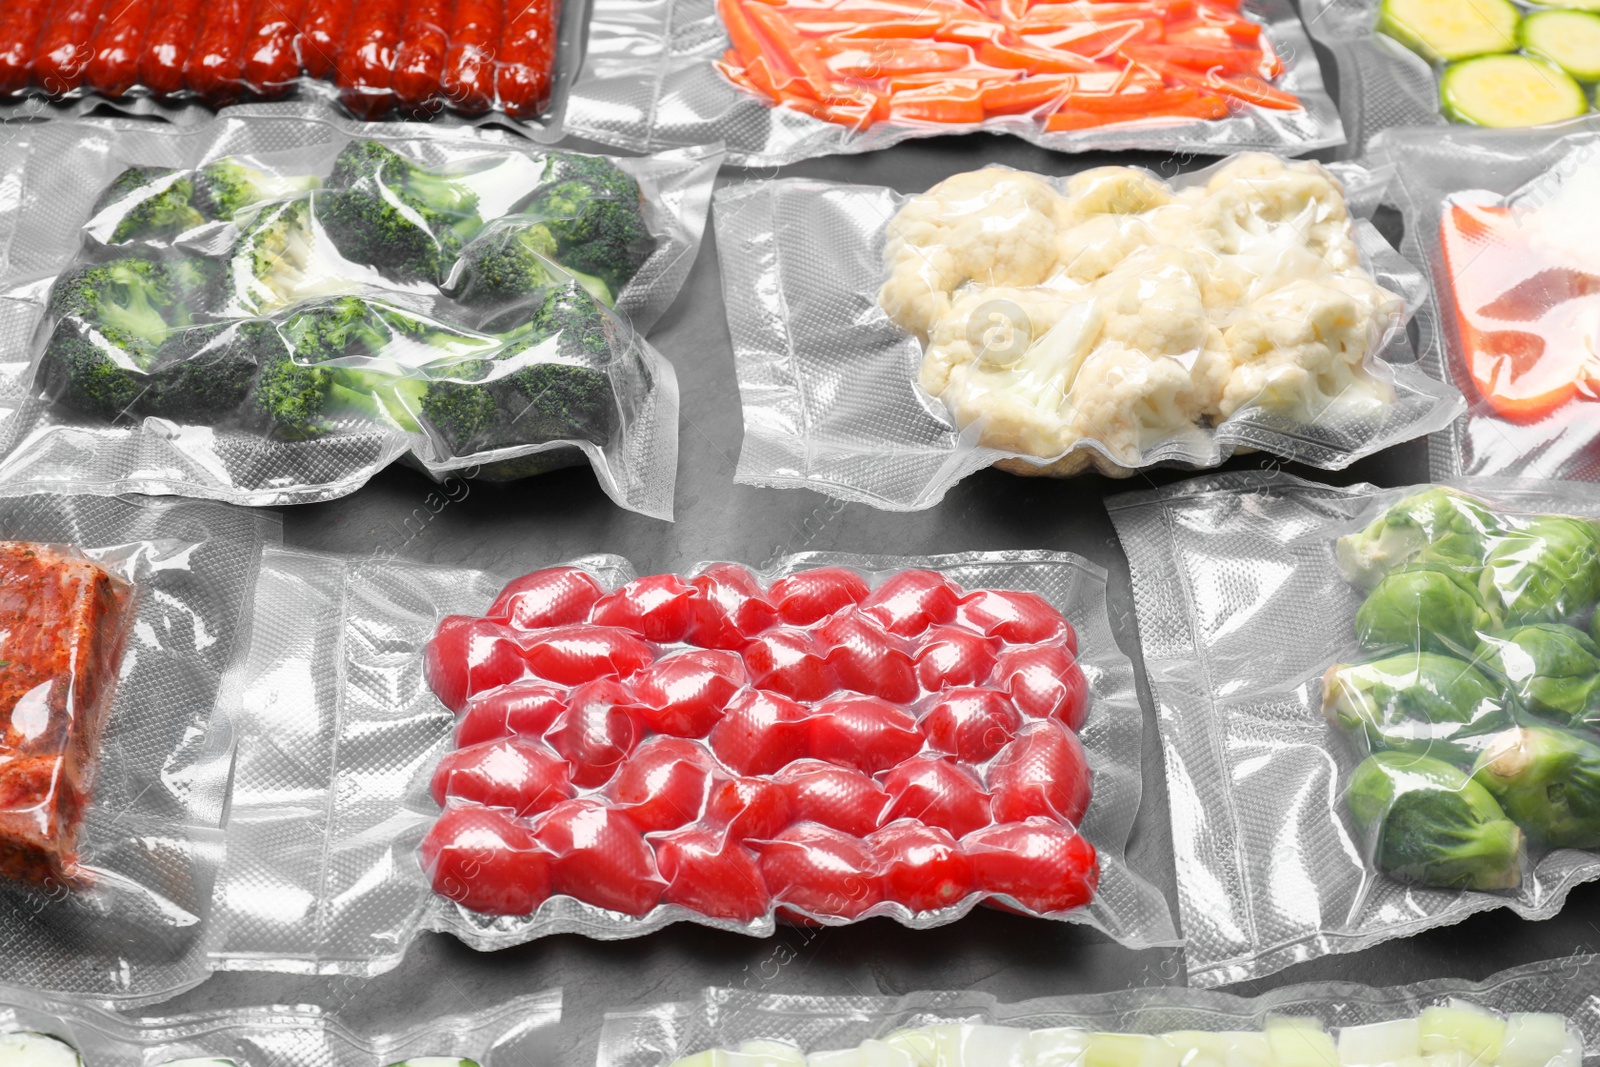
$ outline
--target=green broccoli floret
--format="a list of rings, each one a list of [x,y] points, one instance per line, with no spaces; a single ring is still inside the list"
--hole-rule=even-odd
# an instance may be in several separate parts
[[[328,409],[331,374],[324,368],[297,363],[286,353],[264,364],[257,378],[249,406],[268,423],[270,432],[276,436],[291,440],[309,439],[327,431],[324,412]]]
[[[441,282],[464,245],[482,229],[477,194],[464,184],[412,163],[377,141],[363,140],[349,143],[337,158],[328,182],[329,193],[318,202],[318,216],[342,255],[353,262],[369,264],[395,280]]]
[[[262,314],[286,305],[303,296],[308,287],[318,281],[307,276],[314,249],[314,234],[311,205],[308,198],[301,198],[270,207],[256,214],[242,230],[228,258],[227,275],[228,298],[224,302],[235,310],[251,314]]]
[[[254,384],[258,369],[286,357],[288,352],[271,321],[248,320],[240,322],[193,327],[170,334],[146,375],[147,387],[136,405],[137,413],[153,415],[188,423],[209,424],[240,411]]]
[[[553,270],[551,265],[556,255],[556,242],[545,223],[510,219],[498,221],[467,246],[451,279],[454,298],[463,305],[481,307],[536,300],[551,288],[566,285],[568,273],[591,295],[609,307],[614,303],[613,293],[607,284],[599,278],[566,269]]]
[[[453,381],[435,381],[429,384],[421,402],[421,413],[430,426],[440,434],[452,454],[459,456],[500,447],[503,418],[495,389],[481,384]]]
[[[507,340],[539,344],[555,339],[556,351],[564,358],[589,362],[609,362],[612,348],[606,316],[597,303],[577,286],[571,285],[548,295],[524,325],[508,333]]]
[[[164,188],[142,195],[125,210],[112,232],[110,243],[119,244],[145,240],[167,240],[205,223],[208,219],[192,205],[193,185],[188,176],[179,176],[170,181]],[[148,168],[154,173],[146,181],[134,184],[134,178],[129,178],[131,167],[100,198],[107,204],[114,203],[172,172],[166,168]],[[127,182],[118,196],[110,195],[125,178]]]
[[[98,343],[83,334],[81,326],[64,319],[56,327],[46,345],[40,364],[39,379],[46,399],[67,409],[110,424],[132,409],[146,385],[121,348]]]
[[[518,371],[509,379],[518,394],[522,407],[514,412],[513,420],[523,441],[544,441],[564,439],[587,440],[602,445],[609,439],[616,426],[616,403],[608,377],[603,371],[590,367],[551,363],[534,365]]]
[[[172,280],[175,274],[187,281],[189,269],[144,259],[126,258],[80,267],[58,277],[51,290],[46,312],[54,319],[71,318],[114,339],[114,344],[129,351],[135,360],[149,358],[171,329],[192,324],[193,318]]]
[[[208,219],[230,220],[242,209],[264,201],[300,196],[320,186],[320,179],[311,175],[281,177],[268,174],[232,158],[222,158],[201,168],[193,174],[193,206]]]
[[[549,155],[540,187],[525,208],[526,213],[542,220],[556,243],[555,260],[573,273],[593,276],[604,282],[611,294],[619,293],[655,250],[658,240],[651,234],[644,216],[642,193],[636,180],[605,158],[557,152]]]

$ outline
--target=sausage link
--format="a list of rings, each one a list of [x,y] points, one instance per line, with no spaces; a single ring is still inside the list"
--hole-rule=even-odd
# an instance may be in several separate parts
[[[52,95],[62,95],[78,87],[83,81],[85,69],[90,58],[90,41],[105,4],[105,0],[56,0],[40,34],[32,66],[32,82]]]
[[[479,113],[489,110],[495,102],[495,67],[503,20],[503,0],[457,0],[451,28],[444,72],[445,94],[452,106],[465,113]]]
[[[0,96],[13,94],[27,87],[31,65],[51,0],[9,0],[0,6]]]
[[[412,0],[401,34],[393,78],[395,96],[402,108],[414,114],[435,111],[443,90],[443,72],[453,5],[450,0]]]
[[[509,116],[517,118],[535,118],[547,107],[550,98],[555,48],[555,36],[559,18],[559,0],[508,0],[508,10],[497,78],[498,95],[502,106]]]
[[[244,48],[243,80],[249,91],[262,96],[276,96],[286,92],[300,74],[300,62],[294,47],[305,6],[305,0],[258,0]]]
[[[251,19],[251,0],[210,0],[210,6],[205,13],[204,24],[184,68],[185,85],[214,108],[236,101],[243,91],[244,46]]]
[[[85,81],[96,92],[109,97],[120,97],[137,82],[139,58],[143,51],[152,19],[154,0],[110,0],[90,42],[91,55],[85,71]]]
[[[202,0],[162,0],[163,8],[153,21],[146,39],[145,50],[139,61],[139,82],[153,93],[164,97],[177,95],[184,87],[184,69],[194,46],[200,15]]]
[[[314,78],[325,78],[333,71],[352,12],[352,0],[307,0],[298,47],[300,63],[307,74]]]
[[[391,88],[396,53],[404,12],[404,0],[361,0],[340,51],[335,80],[341,90],[340,97],[347,109],[358,118],[369,121],[380,117],[393,107],[394,97]]]

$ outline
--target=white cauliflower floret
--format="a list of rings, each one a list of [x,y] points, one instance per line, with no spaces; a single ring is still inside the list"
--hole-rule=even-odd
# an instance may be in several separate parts
[[[889,277],[879,292],[879,303],[896,324],[925,340],[935,322],[949,311],[951,294],[966,284],[1030,286],[1043,282],[1053,272],[1056,261],[1056,215],[1059,196],[1051,186],[1032,175],[993,167],[953,176],[922,195],[909,199],[890,223],[884,258]]]
[[[1136,465],[1151,446],[1179,434],[1193,433],[1203,413],[1196,385],[1186,365],[1169,357],[1149,358],[1142,352],[1109,342],[1084,361],[1070,396],[1070,437],[1094,439],[1105,447],[1119,464]]]
[[[1067,198],[1062,204],[1062,225],[1069,225],[1097,214],[1139,214],[1172,202],[1171,190],[1151,174],[1129,167],[1099,167],[1080,172],[1067,181]]]
[[[949,386],[954,369],[980,361],[988,368],[1002,370],[1021,362],[1025,354],[1053,328],[1070,306],[1056,295],[1044,290],[995,287],[967,289],[955,296],[951,312],[938,321],[928,339],[920,375],[921,386],[931,395],[940,396]]]
[[[1359,261],[1341,188],[1328,172],[1315,162],[1286,162],[1265,154],[1253,153],[1242,156],[1220,169],[1208,182],[1205,196],[1196,202],[1193,223],[1199,230],[1198,238],[1217,252],[1233,255],[1294,243],[1307,247],[1336,272],[1358,267]]]
[[[1141,217],[1100,213],[1059,231],[1057,256],[1061,267],[1056,277],[1080,286],[1092,283],[1119,267],[1126,258],[1153,243],[1153,234]]]

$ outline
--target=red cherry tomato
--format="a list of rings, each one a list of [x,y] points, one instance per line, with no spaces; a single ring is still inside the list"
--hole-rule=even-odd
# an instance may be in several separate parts
[[[807,712],[804,706],[779,694],[746,689],[736,695],[721,719],[712,730],[708,739],[711,749],[723,764],[737,773],[747,775],[769,774],[807,754],[808,739]]]
[[[708,801],[703,821],[709,826],[723,829],[732,840],[765,840],[775,836],[793,822],[788,795],[784,788],[769,778],[739,776],[714,782]]]
[[[679,905],[710,917],[749,922],[766,914],[770,907],[770,898],[752,853],[737,841],[701,827],[692,827],[652,838],[658,869],[667,883],[663,899],[666,903]]]
[[[934,911],[958,903],[973,891],[974,879],[971,862],[960,849],[954,837],[944,830],[909,820],[900,820],[878,830],[866,838],[866,843],[873,856],[880,875],[884,899],[899,903],[914,912]]]
[[[978,888],[992,893],[1008,895],[1026,909],[1041,914],[1065,911],[1085,905],[1091,900],[1098,880],[1097,858],[1093,846],[1072,829],[1050,820],[1032,819],[1022,823],[1003,823],[982,828],[962,838],[961,847],[971,859]]]
[[[713,777],[714,761],[702,747],[689,741],[672,737],[657,737],[646,741],[627,758],[606,789],[606,795],[645,832],[675,829],[700,818]]]
[[[431,782],[433,800],[442,807],[449,797],[512,810],[519,817],[541,812],[572,796],[572,784],[566,764],[545,746],[516,738],[509,738],[484,743],[444,754],[437,766]]]
[[[957,621],[987,636],[996,637],[1010,644],[1045,644],[1063,643],[1074,656],[1077,651],[1076,633],[1064,617],[1044,598],[1034,593],[1008,590],[978,590],[963,597],[957,612]]]
[[[532,834],[503,812],[469,804],[446,811],[427,833],[421,844],[421,862],[435,892],[472,911],[493,915],[530,915],[550,895],[552,887],[550,857],[537,846]]]
[[[753,575],[745,567],[729,563],[713,563],[689,581],[696,594],[692,601],[692,622],[685,637],[687,642],[701,647],[736,650],[744,645],[748,639],[777,624],[777,613]]]
[[[799,700],[816,700],[834,691],[838,687],[833,672],[817,649],[809,632],[778,627],[753,639],[743,650],[744,663],[754,685]]]
[[[510,582],[503,588],[486,614],[489,618],[504,621],[516,628],[526,630],[580,623],[586,620],[593,605],[604,592],[594,577],[578,568],[562,566],[538,570]]]
[[[875,620],[891,633],[903,636],[915,636],[927,630],[929,626],[949,622],[954,618],[962,591],[942,575],[932,571],[913,569],[900,572],[885,581],[861,602],[861,613]]]
[[[822,567],[800,572],[777,580],[769,587],[768,598],[783,621],[792,625],[808,625],[835,613],[839,609],[859,603],[869,593],[869,587],[864,579],[853,571],[839,567]]]
[[[980,685],[989,678],[996,662],[997,642],[959,627],[939,625],[930,629],[915,657],[917,678],[925,690],[936,692],[948,686]]]
[[[1060,646],[1045,645],[1007,649],[998,656],[993,678],[993,685],[1007,691],[1023,715],[1036,718],[1057,717],[1073,731],[1081,729],[1087,712],[1088,682],[1073,656]]]
[[[689,738],[704,737],[720,719],[728,703],[747,680],[743,664],[737,656],[726,652],[694,650],[680,653],[658,660],[635,676],[632,682],[641,720],[654,732]]]
[[[777,900],[804,917],[856,919],[882,900],[882,891],[867,848],[859,839],[816,823],[798,823],[760,847],[759,870],[770,893]]]
[[[655,657],[651,647],[634,634],[620,628],[589,625],[571,625],[541,631],[525,652],[525,658],[533,673],[547,680],[570,686],[605,677],[628,677],[650,664]]]
[[[541,738],[566,706],[566,691],[536,681],[524,680],[470,697],[456,727],[455,746],[459,748],[511,736],[534,740]]]
[[[873,697],[846,697],[822,702],[809,721],[810,752],[815,758],[871,774],[895,766],[919,751],[924,741],[911,714],[887,702]]]
[[[1022,723],[1022,717],[1006,694],[991,689],[975,688],[953,688],[946,691],[922,719],[920,725],[931,746],[938,751],[949,754],[968,764],[983,764],[1009,743]]]
[[[514,639],[514,632],[492,621],[466,616],[450,616],[443,619],[425,648],[424,659],[425,676],[430,687],[445,706],[459,714],[470,697],[516,680],[524,675],[526,668],[523,651]]]
[[[816,633],[826,652],[826,657],[840,684],[849,689],[899,703],[906,703],[916,699],[919,691],[911,655],[875,623],[854,612],[842,611],[826,622]]]
[[[657,870],[652,852],[639,830],[625,814],[591,799],[577,799],[564,802],[541,817],[534,830],[535,839],[552,855],[552,889],[596,906],[637,916],[647,914],[659,901],[665,886]]]
[[[638,741],[638,730],[630,707],[631,697],[626,688],[611,678],[578,685],[570,694],[567,708],[546,734],[546,741],[569,763],[573,782],[584,789],[598,787],[610,780]]]
[[[938,826],[959,837],[990,822],[989,797],[975,777],[968,771],[942,758],[934,756],[916,756],[897,766],[885,775],[883,785],[891,800],[883,818],[885,822],[903,818],[915,819],[932,826]]]
[[[1090,800],[1091,780],[1086,754],[1078,738],[1059,721],[1046,720],[1027,724],[1005,748],[988,771],[994,819],[998,822],[1019,822],[1031,816],[1063,819],[1075,826],[1080,822]]]
[[[812,821],[860,838],[881,825],[889,799],[883,788],[866,775],[857,771],[812,760],[792,763],[777,774],[776,779],[787,793],[792,817],[796,822]]]
[[[591,612],[590,620],[593,624],[623,627],[655,643],[675,643],[683,640],[693,620],[691,600],[694,590],[676,575],[668,573],[645,576],[630,582],[598,601]]]

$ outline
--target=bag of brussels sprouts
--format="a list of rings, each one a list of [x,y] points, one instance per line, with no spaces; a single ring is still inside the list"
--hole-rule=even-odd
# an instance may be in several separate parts
[[[1555,914],[1572,885],[1600,877],[1600,487],[1578,483],[1478,482],[1404,489],[1332,488],[1277,473],[1222,474],[1107,502],[1130,562],[1143,651],[1165,746],[1190,981],[1211,986],[1253,978],[1325,953],[1353,951],[1502,906],[1534,919]]]

